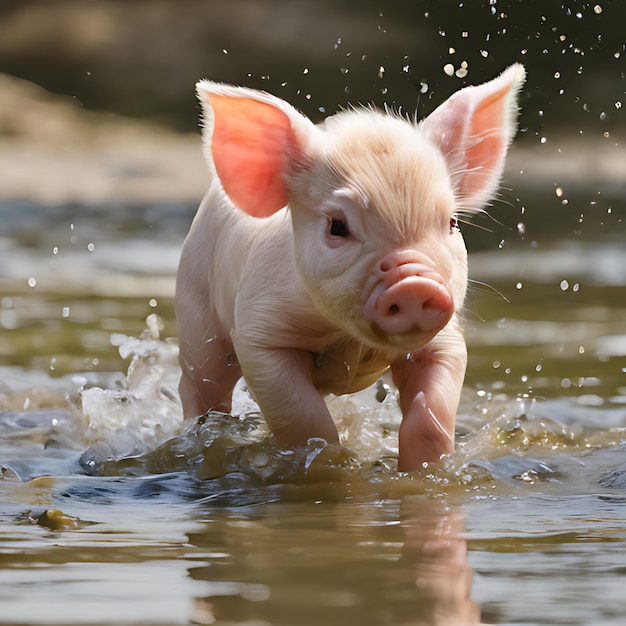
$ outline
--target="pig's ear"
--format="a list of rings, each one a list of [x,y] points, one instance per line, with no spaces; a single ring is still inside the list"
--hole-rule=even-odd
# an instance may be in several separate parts
[[[268,217],[286,205],[288,200],[288,194],[285,183],[285,175],[305,162],[305,149],[307,141],[314,128],[313,123],[282,100],[263,92],[204,81],[197,83],[196,88],[204,113],[203,136],[205,157],[218,176],[226,193],[236,206],[250,215],[258,217]]]
[[[422,128],[440,148],[446,158],[455,192],[463,209],[479,209],[495,192],[503,170],[506,152],[516,130],[517,106],[517,95],[525,80],[525,70],[521,64],[514,64],[496,79],[480,85],[465,88],[455,93],[421,123]]]

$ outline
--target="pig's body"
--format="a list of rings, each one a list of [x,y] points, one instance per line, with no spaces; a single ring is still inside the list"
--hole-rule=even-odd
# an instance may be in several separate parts
[[[274,435],[285,444],[302,445],[312,436],[338,442],[337,431],[322,397],[326,392],[341,395],[365,388],[391,367],[403,416],[399,437],[399,469],[410,470],[453,450],[454,421],[465,371],[466,349],[457,317],[464,301],[467,279],[466,251],[454,217],[459,210],[477,210],[496,185],[511,134],[511,98],[524,77],[518,65],[498,80],[479,100],[467,119],[498,117],[498,134],[482,127],[466,139],[467,129],[454,127],[454,112],[449,106],[419,125],[368,110],[337,114],[317,128],[286,104],[266,94],[200,82],[199,91],[206,112],[205,153],[216,175],[185,240],[177,281],[176,305],[182,370],[180,391],[186,418],[213,410],[230,411],[233,385],[243,374]],[[460,97],[456,105],[459,109],[468,108]],[[491,109],[479,110],[484,100]]]

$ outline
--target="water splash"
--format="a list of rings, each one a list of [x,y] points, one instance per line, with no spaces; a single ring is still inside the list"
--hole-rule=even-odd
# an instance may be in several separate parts
[[[114,334],[111,340],[118,348],[123,359],[131,359],[126,378],[121,388],[107,389],[92,387],[83,391],[80,398],[81,412],[86,419],[90,438],[96,442],[83,456],[83,463],[88,467],[97,463],[97,459],[116,458],[132,454],[140,454],[154,448],[179,431],[182,423],[182,409],[177,389],[180,372],[177,359],[178,347],[174,342],[160,340],[160,332],[164,326],[154,313],[147,318],[147,329],[137,338]]]
[[[564,476],[575,475],[580,459],[599,454],[615,445],[615,430],[584,431],[578,421],[558,418],[572,412],[570,405],[552,405],[527,393],[515,398],[494,389],[464,390],[457,422],[457,450],[441,462],[409,475],[397,475],[397,436],[401,417],[394,388],[385,380],[355,395],[329,398],[327,403],[340,433],[341,447],[314,438],[299,449],[283,448],[274,441],[243,380],[235,388],[232,415],[215,412],[184,422],[176,388],[180,373],[175,342],[160,337],[161,323],[154,314],[147,319],[147,329],[137,338],[116,334],[111,338],[122,356],[130,361],[126,376],[100,375],[99,380],[76,374],[66,379],[47,379],[59,388],[55,395],[27,393],[34,407],[23,409],[24,399],[19,393],[13,399],[15,406],[0,413],[0,432],[5,443],[0,450],[5,481],[23,481],[43,475],[65,476],[88,473],[95,480],[129,480],[144,495],[165,492],[187,499],[242,496],[243,502],[270,499],[292,486],[331,484],[356,494],[379,490],[454,496],[469,492],[478,496],[527,488],[538,483],[557,488]]]

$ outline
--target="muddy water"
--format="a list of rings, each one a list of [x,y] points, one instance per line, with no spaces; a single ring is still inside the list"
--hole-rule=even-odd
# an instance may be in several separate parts
[[[470,364],[458,422],[458,446],[442,466],[399,477],[395,469],[398,411],[392,394],[382,400],[375,387],[353,398],[330,401],[346,447],[332,449],[319,440],[297,451],[275,447],[244,388],[237,388],[235,417],[216,414],[182,425],[175,389],[178,375],[172,302],[174,273],[181,242],[195,206],[54,206],[4,203],[0,208],[3,229],[0,239],[0,624],[443,624],[623,624],[626,607],[626,262],[623,188],[602,193],[582,190],[565,205],[559,197],[531,193],[494,206],[492,219],[466,229],[474,280],[466,311]]]

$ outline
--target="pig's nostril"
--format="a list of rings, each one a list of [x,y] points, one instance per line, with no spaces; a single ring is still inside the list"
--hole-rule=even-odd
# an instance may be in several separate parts
[[[399,313],[400,311],[400,307],[396,304],[392,304],[389,308],[389,313],[393,315]]]

